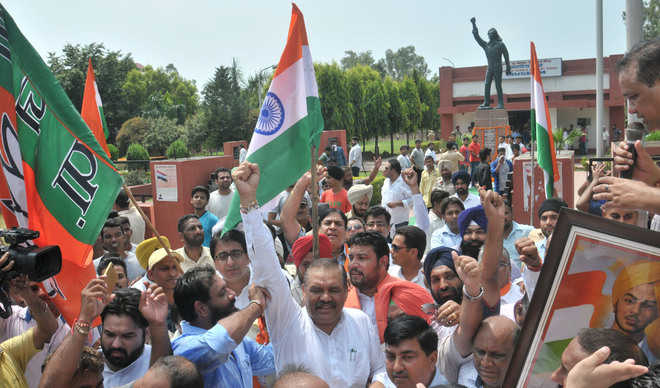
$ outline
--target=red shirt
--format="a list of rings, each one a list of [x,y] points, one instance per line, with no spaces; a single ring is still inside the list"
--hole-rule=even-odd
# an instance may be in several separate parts
[[[331,189],[326,190],[322,193],[320,201],[324,203],[328,203],[330,208],[334,208],[339,209],[344,213],[351,211],[351,206],[348,200],[347,194],[346,190],[342,188],[340,192],[336,193]]]
[[[470,152],[470,162],[478,162],[480,161],[479,156],[478,156],[481,149],[480,145],[478,143],[472,142],[468,145],[468,149]]]
[[[460,148],[460,152],[464,157],[464,161],[460,162],[461,165],[469,165],[469,161],[470,153],[468,148],[466,145],[462,145]]]

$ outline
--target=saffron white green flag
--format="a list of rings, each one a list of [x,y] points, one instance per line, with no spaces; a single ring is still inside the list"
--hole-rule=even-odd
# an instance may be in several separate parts
[[[257,193],[257,201],[262,205],[269,201],[289,186],[295,183],[311,166],[311,146],[315,145],[318,149],[320,135],[324,127],[313,64],[309,48],[303,16],[296,5],[292,4],[292,15],[286,44],[267,95],[265,97],[247,153],[247,161],[259,164],[261,178]],[[232,229],[240,220],[239,208],[240,198],[235,194],[224,227],[224,232]]]
[[[530,122],[532,126],[531,134],[537,145],[537,157],[538,163],[544,173],[544,185],[546,198],[554,197],[554,182],[559,181],[559,174],[557,166],[556,155],[549,112],[547,102],[544,91],[534,43],[530,41],[531,51],[530,69],[531,81],[531,112]]]

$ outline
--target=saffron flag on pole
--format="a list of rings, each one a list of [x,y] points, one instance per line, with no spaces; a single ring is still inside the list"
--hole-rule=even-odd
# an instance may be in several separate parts
[[[0,156],[2,168],[0,174],[0,201],[6,225],[26,227],[40,232],[40,237],[32,242],[39,246],[58,245],[62,253],[62,267],[59,274],[42,283],[68,323],[72,323],[79,313],[81,290],[95,274],[91,259],[93,246],[121,187],[121,177],[88,127],[40,56],[22,34],[5,8],[0,5],[0,112],[2,128],[0,132]]]
[[[81,112],[81,116],[86,123],[109,158],[111,157],[106,141],[108,135],[107,124],[104,116],[102,102],[96,81],[91,59],[89,57],[87,75],[84,91]]]
[[[538,163],[544,173],[544,185],[546,198],[551,198],[554,194],[554,182],[559,181],[559,174],[557,166],[556,155],[549,112],[547,102],[545,96],[534,43],[530,41],[531,51],[530,69],[531,81],[531,112],[530,123],[532,123],[531,135],[537,146],[537,157]]]
[[[324,126],[314,69],[308,42],[303,16],[296,5],[292,4],[292,15],[286,44],[269,89],[265,97],[248,150],[246,160],[259,165],[261,178],[257,193],[257,200],[262,205],[271,200],[289,186],[295,183],[311,166],[311,145],[319,145],[319,138]],[[230,230],[240,221],[239,206],[239,198],[236,194],[233,198],[224,226],[224,231]]]

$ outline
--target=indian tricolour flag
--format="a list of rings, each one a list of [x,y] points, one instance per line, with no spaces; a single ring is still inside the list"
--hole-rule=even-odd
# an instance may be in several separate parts
[[[324,125],[320,107],[320,103],[313,64],[307,38],[303,15],[294,3],[287,41],[268,92],[265,97],[253,135],[248,148],[247,161],[258,164],[261,178],[257,193],[257,201],[263,205],[280,193],[287,187],[295,183],[311,166],[311,145],[318,147],[320,134]],[[240,221],[238,196],[234,196],[224,227],[225,231],[230,230]]]
[[[109,157],[111,156],[107,145],[106,139],[108,136],[107,124],[103,112],[103,107],[102,102],[96,81],[91,59],[89,57],[87,75],[83,97],[83,101],[81,111],[81,115],[83,119],[87,124],[100,145]]]
[[[552,197],[554,193],[554,182],[559,181],[559,174],[557,166],[556,155],[548,106],[546,101],[534,43],[530,41],[531,49],[530,74],[531,76],[531,113],[530,122],[533,126],[531,131],[532,139],[536,140],[537,148],[537,157],[538,163],[544,173],[544,183],[546,198]]]

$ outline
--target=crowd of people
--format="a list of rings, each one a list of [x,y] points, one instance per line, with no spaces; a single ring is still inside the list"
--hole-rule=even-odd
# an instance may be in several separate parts
[[[526,150],[520,138],[501,138],[494,161],[474,137],[464,137],[461,148],[450,138],[446,150],[422,149],[420,140],[409,155],[405,146],[397,157],[384,161],[377,159],[368,178],[357,179],[363,162],[358,139],[353,138],[348,160],[335,141],[325,151],[317,170],[322,180],[316,185],[309,171],[285,191],[273,207],[261,208],[256,195],[261,178],[259,166],[244,160],[234,171],[220,168],[215,172],[217,191],[199,185],[190,190],[192,213],[180,216],[177,227],[183,247],[172,250],[168,239],[146,238],[144,221],[129,204],[127,193],[120,193],[94,247],[97,276],[84,287],[79,317],[69,327],[39,285],[20,275],[4,285],[14,304],[10,317],[0,320],[0,385],[10,387],[401,387],[502,387],[541,272],[561,208],[569,206],[560,197],[543,200],[537,213],[539,228],[514,222],[511,198],[505,193],[514,158]],[[660,271],[655,263],[645,263],[613,286],[615,324],[610,328],[584,328],[566,347],[552,376],[554,387],[660,387],[658,354],[643,329],[659,318]],[[627,143],[614,146],[613,173],[632,169],[632,179],[618,178],[599,165],[582,189],[576,208],[618,221],[649,227],[647,214],[660,214],[660,169],[638,141],[635,160]],[[631,110],[645,119],[647,126],[660,129],[660,39],[632,49],[619,64],[619,80]],[[221,233],[233,195],[240,198],[241,223],[234,229]],[[381,203],[372,205],[373,180],[382,173]],[[318,220],[312,220],[312,196],[320,197]],[[313,221],[318,221],[318,254],[314,253]],[[10,271],[7,253],[0,260],[0,271]]]

